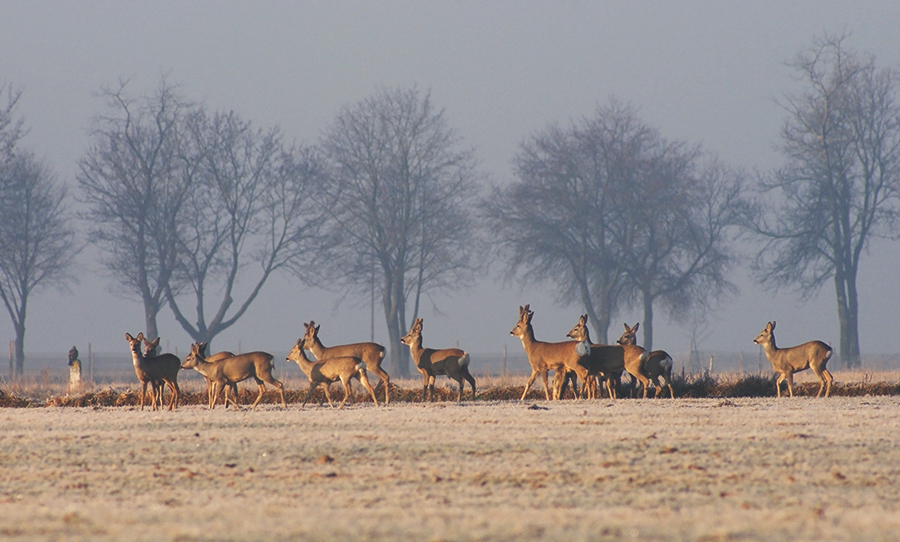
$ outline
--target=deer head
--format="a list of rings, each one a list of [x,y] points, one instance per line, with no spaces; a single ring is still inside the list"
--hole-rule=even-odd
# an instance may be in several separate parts
[[[530,325],[534,313],[529,309],[530,305],[526,304],[524,307],[520,306],[519,309],[519,319],[515,327],[510,332],[511,335],[521,338],[525,336]]]
[[[423,326],[423,318],[417,318],[414,322],[410,330],[401,340],[401,344],[411,345],[415,344],[417,340],[420,340]]]
[[[760,345],[764,345],[768,343],[773,342],[773,332],[776,325],[776,321],[768,322],[766,326],[753,341],[755,343]]]
[[[627,323],[623,323],[624,331],[621,337],[617,341],[617,345],[636,345],[636,333],[639,328],[639,323],[636,323],[633,327],[629,327]]]

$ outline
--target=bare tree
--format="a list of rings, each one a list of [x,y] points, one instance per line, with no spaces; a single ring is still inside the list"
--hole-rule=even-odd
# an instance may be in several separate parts
[[[322,147],[330,165],[322,202],[329,215],[327,230],[330,240],[323,260],[330,263],[322,269],[329,275],[322,284],[349,287],[368,297],[370,286],[380,291],[389,336],[392,370],[406,377],[410,373],[408,355],[399,341],[417,314],[421,296],[442,289],[455,289],[470,282],[476,262],[472,257],[478,242],[470,208],[477,197],[477,177],[473,151],[460,148],[461,140],[447,124],[443,110],[436,110],[428,93],[423,94],[414,88],[381,91],[357,104],[344,108],[326,132]],[[407,306],[411,296],[414,301],[413,319],[407,320]]]
[[[184,206],[199,165],[198,154],[185,151],[185,126],[193,108],[177,93],[175,87],[162,80],[154,94],[132,99],[126,93],[126,83],[122,82],[117,89],[104,91],[110,113],[95,116],[91,145],[79,162],[78,180],[82,198],[89,208],[81,215],[90,227],[90,239],[105,252],[103,263],[122,288],[125,295],[136,295],[143,304],[147,337],[158,337],[157,315],[166,302],[165,293],[178,267],[178,241],[183,223]]]
[[[70,266],[76,254],[75,237],[66,205],[66,191],[49,169],[29,152],[16,150],[11,158],[0,165],[0,295],[11,318],[16,334],[14,376],[19,378],[24,372],[26,319],[29,299],[37,290],[50,286],[61,286],[75,279]]]
[[[642,137],[625,126],[604,126],[587,119],[567,130],[551,126],[522,143],[514,162],[517,181],[505,187],[495,187],[483,204],[494,241],[507,256],[509,276],[519,275],[529,283],[548,282],[556,286],[561,302],[582,302],[602,344],[606,343],[611,319],[618,305],[624,278],[619,251],[610,232],[616,225],[620,213],[609,191],[613,176],[628,175],[634,169],[619,162],[627,157],[611,149],[617,142],[612,134],[627,139]]]
[[[668,142],[661,145],[646,157],[644,171],[633,183],[618,186],[619,206],[629,210],[623,217],[626,226],[620,230],[627,236],[621,241],[626,279],[625,288],[629,298],[643,307],[643,347],[652,350],[653,340],[654,303],[662,302],[672,314],[684,314],[694,309],[706,309],[723,296],[737,291],[726,275],[738,256],[732,248],[740,225],[745,222],[749,207],[744,191],[743,176],[712,158],[704,167],[698,165],[701,155],[699,149],[688,148],[681,144]]]
[[[786,159],[783,166],[763,180],[762,186],[773,197],[769,203],[761,202],[760,218],[753,223],[753,229],[767,240],[755,263],[762,281],[779,287],[794,286],[808,299],[831,277],[834,283],[840,328],[840,361],[850,368],[860,364],[858,321],[859,305],[857,283],[861,255],[872,237],[896,235],[895,227],[900,211],[897,198],[900,175],[900,112],[897,74],[889,68],[878,68],[873,57],[861,56],[845,47],[846,36],[826,36],[799,54],[790,65],[800,76],[804,89],[786,96],[781,104],[787,115],[781,133],[781,150]]]
[[[180,263],[177,273],[179,280],[166,286],[166,297],[176,319],[195,341],[208,343],[219,333],[234,324],[247,310],[273,272],[287,267],[297,271],[303,270],[302,250],[313,243],[322,213],[312,201],[321,179],[321,172],[317,157],[310,149],[285,147],[278,129],[258,130],[232,112],[209,115],[202,111],[191,118],[192,147],[199,157],[199,167],[183,213],[185,227],[179,230]],[[191,323],[182,308],[179,294],[191,296],[196,317],[195,323]],[[251,286],[235,309],[234,300],[236,283],[249,277]],[[210,291],[221,292],[220,300],[210,303]],[[207,318],[207,306],[213,306],[211,318]],[[174,285],[183,285],[178,292]]]

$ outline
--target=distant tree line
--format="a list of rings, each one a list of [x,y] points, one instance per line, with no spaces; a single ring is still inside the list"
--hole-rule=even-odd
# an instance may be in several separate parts
[[[702,313],[736,290],[729,273],[742,256],[735,250],[737,237],[748,234],[761,241],[754,266],[762,282],[812,295],[829,279],[834,280],[841,333],[840,357],[848,367],[859,363],[857,275],[863,251],[873,237],[896,238],[900,168],[900,110],[896,72],[846,48],[844,36],[824,37],[789,64],[804,81],[781,102],[786,118],[779,140],[784,162],[777,170],[752,177],[695,144],[668,139],[640,117],[637,107],[611,99],[584,118],[549,125],[524,137],[515,156],[511,180],[485,188],[474,150],[466,145],[428,93],[415,88],[384,89],[339,111],[316,145],[288,143],[278,127],[259,128],[232,111],[214,111],[190,100],[164,78],[152,92],[134,94],[126,81],[103,91],[106,107],[93,118],[90,144],[78,164],[77,197],[86,240],[102,250],[102,263],[122,294],[142,302],[148,339],[158,336],[157,317],[166,306],[194,341],[208,342],[241,319],[273,273],[287,273],[305,283],[381,302],[388,331],[393,373],[409,375],[409,361],[399,339],[420,313],[422,301],[437,292],[465,287],[486,270],[487,254],[495,254],[506,276],[554,287],[561,302],[583,306],[601,342],[607,342],[611,319],[626,307],[641,307],[644,347],[652,347],[655,309],[662,308],[671,317]],[[23,371],[26,308],[29,295],[41,287],[66,285],[74,279],[69,267],[79,251],[66,191],[46,166],[21,146],[25,123],[15,114],[19,94],[10,85],[0,95],[0,294],[17,330],[15,375]]]

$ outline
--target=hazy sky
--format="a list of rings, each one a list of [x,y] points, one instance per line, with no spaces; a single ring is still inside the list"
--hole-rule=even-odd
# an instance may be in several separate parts
[[[163,74],[181,86],[186,96],[216,109],[232,109],[261,128],[279,124],[288,138],[313,144],[342,106],[357,102],[381,88],[417,86],[429,90],[463,140],[476,148],[483,170],[496,184],[510,181],[510,163],[520,141],[549,124],[587,116],[613,96],[638,108],[642,119],[668,138],[699,143],[731,165],[767,171],[781,161],[773,148],[783,116],[774,100],[793,87],[792,72],[783,64],[820,34],[849,31],[851,47],[875,54],[880,65],[900,66],[900,1],[885,1],[619,2],[229,2],[62,2],[0,0],[0,82],[24,91],[18,111],[31,131],[24,144],[45,159],[75,193],[76,164],[89,142],[90,119],[104,108],[97,91],[126,77],[133,95],[153,90]],[[523,288],[497,279],[496,268],[473,290],[436,296],[423,312],[425,346],[459,345],[472,352],[520,351],[520,342],[509,335],[523,303],[532,304],[537,339],[560,341],[578,318],[580,306],[558,306],[548,288]],[[65,353],[73,343],[84,351],[90,341],[95,351],[127,351],[123,333],[143,330],[141,303],[117,296],[90,249],[79,259],[81,281],[67,292],[45,291],[33,296],[27,322],[26,351]],[[368,301],[348,298],[336,307],[337,295],[306,288],[290,277],[272,280],[245,317],[217,339],[216,347],[287,351],[302,332],[302,321],[318,320],[325,344],[369,339]],[[838,345],[838,330],[833,287],[829,281],[818,297],[802,305],[793,292],[770,293],[747,278],[742,265],[733,276],[742,291],[709,316],[703,349],[756,351],[751,342],[767,320],[777,319],[781,346],[816,338]],[[860,274],[862,352],[899,352],[900,300],[896,274],[900,243],[874,243]],[[657,309],[655,345],[677,354],[688,349],[690,323],[670,320]],[[185,352],[190,341],[165,308],[159,320],[162,341]],[[387,343],[381,308],[376,309],[376,340]],[[0,338],[15,338],[9,318],[0,316]],[[633,323],[643,315],[634,307],[613,320]],[[622,327],[617,322],[609,333],[616,338]]]

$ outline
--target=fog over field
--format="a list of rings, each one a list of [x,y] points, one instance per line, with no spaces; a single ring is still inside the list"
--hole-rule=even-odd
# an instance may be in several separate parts
[[[523,139],[555,121],[562,125],[589,115],[612,96],[637,108],[641,118],[667,138],[702,145],[730,165],[765,174],[782,163],[774,148],[785,114],[774,101],[795,88],[793,74],[784,64],[823,33],[849,32],[849,46],[875,55],[880,66],[900,66],[900,3],[891,0],[849,1],[744,2],[472,2],[133,2],[7,1],[0,3],[0,83],[23,91],[18,111],[29,130],[23,144],[45,160],[76,195],[77,162],[87,149],[92,118],[104,110],[100,90],[127,78],[133,94],[150,92],[163,74],[189,97],[214,109],[233,110],[259,127],[280,126],[288,140],[314,144],[342,107],[356,103],[380,89],[417,87],[428,91],[466,146],[473,147],[486,183],[507,184],[512,178],[511,161]],[[501,262],[491,262],[472,289],[441,293],[424,300],[425,346],[459,346],[471,352],[500,355],[505,347],[521,355],[521,343],[509,335],[520,305],[531,303],[537,339],[562,341],[583,308],[558,303],[551,286],[522,287],[501,276]],[[65,291],[45,290],[32,297],[27,324],[26,352],[65,354],[74,343],[85,353],[89,342],[95,351],[128,353],[123,332],[138,333],[145,324],[140,302],[123,294],[100,265],[98,251],[89,245],[78,258],[78,282]],[[369,339],[369,300],[303,286],[294,277],[274,276],[240,322],[216,338],[216,349],[287,351],[304,330],[300,322],[316,319],[326,344]],[[753,282],[743,261],[731,275],[741,292],[717,306],[700,330],[701,350],[746,351],[755,361],[757,350],[751,341],[768,320],[777,320],[780,346],[817,338],[837,346],[839,338],[833,285],[830,281],[807,303],[789,289],[778,293]],[[899,352],[900,294],[896,274],[900,242],[875,239],[863,259],[860,278],[860,341],[863,355]],[[658,308],[654,345],[676,353],[689,350],[691,322],[671,320]],[[165,308],[158,319],[163,344],[185,353],[191,340]],[[617,338],[622,321],[632,323],[643,317],[639,306],[616,314],[609,334]],[[798,458],[803,444],[821,440],[787,437],[775,441]],[[816,496],[810,506],[789,505],[813,524],[814,509],[828,507]],[[383,310],[375,307],[375,341],[387,343]],[[837,463],[807,473],[835,484],[833,471],[846,469]],[[764,514],[730,507],[748,525],[764,523]],[[10,319],[0,317],[0,340],[15,338]],[[339,530],[339,514],[328,516],[330,530]],[[715,512],[721,501],[711,496],[705,506]],[[860,493],[860,507],[878,506]],[[790,502],[790,490],[770,487]],[[589,513],[604,516],[617,513],[598,508]],[[402,488],[392,499],[411,499]],[[671,519],[690,531],[690,520]],[[176,509],[186,517],[183,499]],[[423,463],[423,477],[433,476]]]

